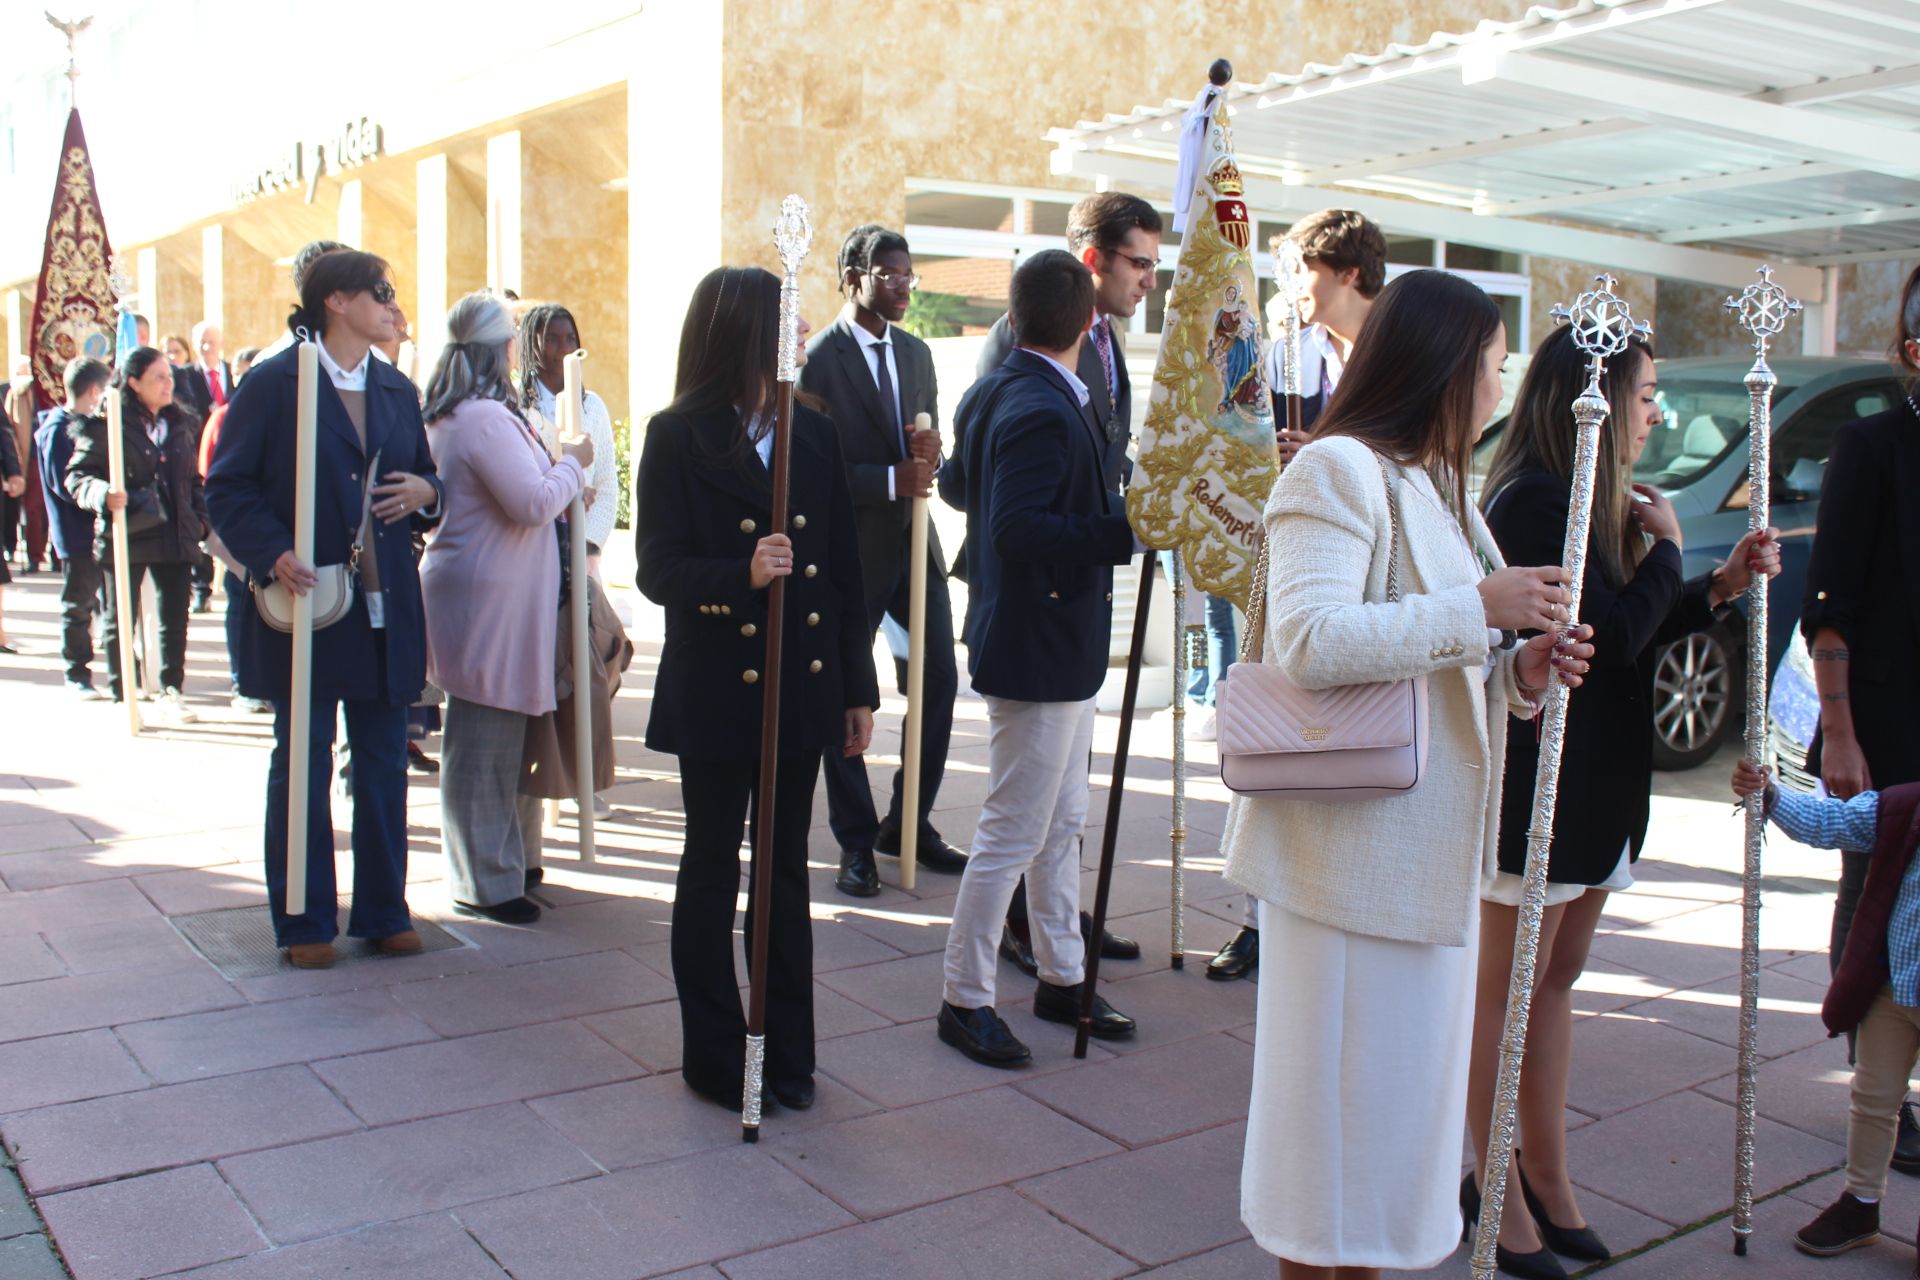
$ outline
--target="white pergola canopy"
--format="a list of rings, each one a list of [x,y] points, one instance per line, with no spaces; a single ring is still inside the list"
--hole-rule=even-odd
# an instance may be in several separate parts
[[[1230,87],[1235,148],[1251,205],[1289,215],[1335,204],[1358,209],[1393,230],[1731,287],[1747,284],[1758,262],[1771,262],[1785,287],[1812,303],[1824,300],[1821,266],[1920,255],[1920,3],[1915,0],[1582,0],[1562,10],[1536,6],[1517,22],[1484,22],[1471,33],[1434,35],[1430,41]],[[1180,121],[1190,98],[1051,131],[1054,171],[1135,187],[1171,189]]]

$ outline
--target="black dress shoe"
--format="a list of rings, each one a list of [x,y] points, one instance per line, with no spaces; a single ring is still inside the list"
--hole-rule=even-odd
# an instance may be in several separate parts
[[[963,873],[967,862],[967,856],[952,846],[936,832],[926,831],[922,835],[916,849],[916,865],[936,873],[957,875]],[[889,821],[882,821],[876,834],[874,852],[885,856],[898,857],[900,852],[900,828]]]
[[[1920,1176],[1920,1123],[1916,1123],[1914,1103],[1909,1099],[1902,1103],[1899,1114],[1895,1150],[1889,1165],[1892,1169],[1911,1176]]]
[[[839,891],[850,896],[866,898],[876,896],[882,891],[872,851],[844,849],[841,855],[840,871],[835,881],[835,887]]]
[[[1607,1261],[1613,1256],[1591,1227],[1565,1228],[1553,1223],[1543,1202],[1535,1194],[1521,1169],[1519,1178],[1524,1201],[1539,1228],[1543,1242],[1553,1253],[1588,1261]],[[1515,1168],[1519,1170],[1519,1152],[1515,1152]]]
[[[1042,980],[1038,983],[1034,1003],[1034,1014],[1042,1020],[1077,1026],[1079,1021],[1083,984],[1057,986]],[[1096,1038],[1109,1039],[1125,1038],[1134,1034],[1136,1027],[1134,1020],[1114,1010],[1103,997],[1096,994],[1093,1007],[1090,1035]]]
[[[1013,963],[1029,977],[1038,977],[1038,965],[1029,942],[1017,934],[1011,925],[1004,925],[998,949],[999,955]]]
[[[1527,1280],[1568,1280],[1568,1274],[1551,1250],[1546,1248],[1527,1254],[1516,1253],[1496,1243],[1496,1267],[1501,1273]],[[1463,1218],[1462,1241],[1472,1244],[1480,1215],[1481,1197],[1476,1185],[1473,1171],[1469,1170],[1463,1178],[1460,1190],[1460,1205]]]
[[[538,920],[542,911],[539,906],[522,896],[497,904],[473,904],[456,901],[453,905],[456,912],[465,915],[488,919],[507,924],[529,924]]]
[[[537,867],[529,869],[525,872],[523,893],[530,893],[544,882],[544,868]]]
[[[811,1076],[791,1081],[769,1080],[767,1088],[780,1105],[795,1110],[804,1110],[813,1106],[816,1096],[816,1085]]]
[[[941,1041],[956,1048],[966,1056],[985,1065],[1001,1068],[1012,1068],[1027,1065],[1031,1060],[1030,1050],[1011,1031],[991,1006],[968,1010],[944,1002],[937,1020],[937,1032]]]
[[[1138,960],[1141,955],[1141,948],[1137,941],[1103,930],[1099,954],[1105,959],[1126,960]],[[1092,922],[1091,915],[1083,910],[1080,914],[1080,931],[1085,944],[1091,948]]]
[[[1259,960],[1259,930],[1244,926],[1208,963],[1206,973],[1208,978],[1223,981],[1247,977],[1257,969]]]

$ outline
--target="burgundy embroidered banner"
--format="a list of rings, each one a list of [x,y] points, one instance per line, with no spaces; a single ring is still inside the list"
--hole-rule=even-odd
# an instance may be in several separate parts
[[[37,410],[45,411],[65,402],[63,376],[66,363],[79,354],[114,362],[115,296],[109,277],[112,256],[78,109],[70,111],[61,152],[29,333]]]

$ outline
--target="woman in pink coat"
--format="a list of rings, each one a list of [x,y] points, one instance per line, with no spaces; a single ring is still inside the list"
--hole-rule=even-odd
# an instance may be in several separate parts
[[[583,490],[594,447],[586,436],[562,442],[555,462],[515,407],[507,372],[513,367],[514,324],[505,302],[488,293],[474,293],[462,299],[449,311],[447,340],[428,388],[425,411],[428,439],[445,492],[444,517],[419,567],[426,617],[429,680],[447,694],[441,787],[444,836],[456,911],[509,923],[532,923],[540,910],[524,895],[540,844],[540,801],[517,793],[528,724],[555,707],[555,649],[562,582],[557,519]]]

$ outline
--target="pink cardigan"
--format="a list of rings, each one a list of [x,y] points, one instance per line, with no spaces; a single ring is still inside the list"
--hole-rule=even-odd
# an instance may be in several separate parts
[[[555,650],[561,574],[554,523],[585,484],[584,472],[571,457],[553,463],[507,405],[471,398],[427,427],[428,442],[445,492],[445,513],[427,548],[419,569],[427,627],[428,680],[451,696],[491,707],[537,715],[555,709]]]

